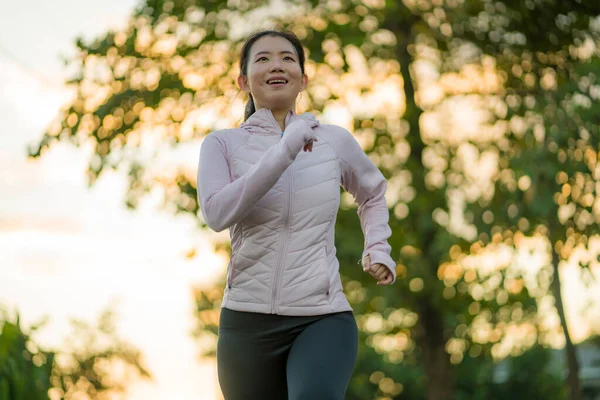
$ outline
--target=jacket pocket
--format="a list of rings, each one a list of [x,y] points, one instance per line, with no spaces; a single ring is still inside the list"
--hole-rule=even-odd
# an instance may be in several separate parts
[[[328,260],[327,254],[327,250],[325,245],[321,246],[320,269],[321,281],[320,289],[320,293],[324,294],[325,296],[329,297],[330,293],[329,265]]]
[[[245,239],[245,235],[243,230],[241,233],[242,238],[241,239],[242,243],[236,250],[235,252],[232,251],[228,273],[227,278],[227,287],[230,289],[235,285],[235,279],[238,274],[239,270],[238,260],[242,251],[244,247]]]
[[[230,262],[227,280],[227,285],[228,289],[232,289],[234,279],[236,274],[235,261],[235,256],[232,256]]]

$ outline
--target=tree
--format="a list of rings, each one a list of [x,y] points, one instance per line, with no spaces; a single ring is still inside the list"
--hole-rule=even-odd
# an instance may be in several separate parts
[[[597,170],[600,135],[598,131],[598,115],[593,102],[598,96],[595,82],[600,71],[596,44],[600,34],[596,21],[600,7],[582,2],[516,1],[493,2],[472,3],[470,12],[476,20],[471,31],[465,31],[467,38],[479,46],[481,53],[493,56],[504,74],[506,90],[501,94],[506,105],[497,110],[497,117],[509,122],[508,135],[497,147],[502,164],[494,179],[496,184],[493,200],[480,202],[471,210],[484,243],[504,231],[516,231],[545,237],[550,252],[553,281],[552,290],[565,339],[568,367],[569,399],[581,399],[576,352],[570,336],[561,293],[559,265],[568,261],[578,247],[587,248],[589,239],[598,234],[598,223],[600,219],[600,203],[595,186],[600,179]],[[583,273],[589,277],[590,260],[586,256],[579,262]],[[532,25],[531,16],[539,16]],[[453,29],[461,29],[455,23]]]
[[[125,31],[109,32],[91,43],[77,42],[80,54],[70,62],[76,73],[72,82],[77,96],[62,112],[31,155],[38,156],[60,139],[94,148],[88,174],[92,184],[105,168],[123,169],[131,179],[126,203],[134,208],[147,191],[162,191],[166,208],[199,217],[195,183],[195,170],[178,164],[157,166],[148,150],[162,153],[196,145],[208,131],[235,124],[230,110],[242,107],[236,84],[238,47],[246,26],[258,20],[261,24],[287,26],[301,37],[309,53],[308,73],[312,84],[298,106],[326,117],[333,110],[348,115],[355,135],[389,180],[393,256],[399,260],[397,285],[383,291],[364,278],[359,269],[345,268],[343,279],[368,347],[362,349],[355,380],[369,384],[369,392],[391,397],[402,396],[402,361],[414,360],[416,367],[410,375],[423,377],[412,383],[430,399],[456,399],[455,368],[469,351],[483,359],[502,343],[510,324],[533,324],[536,316],[536,302],[521,278],[510,276],[512,257],[505,257],[497,267],[482,272],[471,265],[486,253],[500,248],[503,243],[472,243],[482,228],[485,233],[490,226],[463,222],[463,208],[475,209],[500,191],[489,191],[489,184],[473,180],[464,154],[477,153],[480,165],[499,154],[489,150],[496,139],[495,133],[474,138],[438,135],[428,122],[443,115],[448,106],[469,97],[481,102],[502,97],[505,83],[501,73],[509,64],[495,62],[499,46],[486,47],[498,33],[480,34],[472,19],[494,16],[496,6],[505,11],[501,2],[454,1],[354,2],[288,1],[285,8],[264,9],[259,1],[237,1],[235,11],[222,1],[141,1]],[[338,216],[338,255],[342,265],[353,265],[360,256],[361,234],[349,199],[344,197],[344,207]],[[214,338],[218,321],[217,307],[221,292],[219,288],[197,292],[199,332]],[[501,18],[535,26],[532,18],[506,12]],[[469,74],[482,84],[452,86],[460,77]],[[145,144],[159,137],[159,146]],[[427,94],[430,88],[438,89],[437,95]],[[478,57],[488,52],[494,57]]]
[[[99,400],[112,398],[115,394],[125,392],[127,383],[136,377],[150,378],[150,374],[143,365],[139,351],[118,337],[115,332],[114,317],[111,311],[107,310],[100,315],[96,327],[77,320],[72,321],[74,332],[65,342],[65,349],[58,351],[44,350],[32,337],[45,323],[32,326],[25,332],[21,326],[19,317],[11,318],[5,311],[0,317],[0,399],[5,400],[88,399]],[[120,367],[121,373],[116,373],[116,367]]]
[[[496,382],[490,386],[490,392],[486,398],[491,399],[504,399],[508,398],[531,399],[548,399],[550,398],[560,400],[567,398],[567,391],[564,385],[560,381],[560,376],[551,372],[550,364],[552,361],[552,355],[550,350],[539,345],[535,345],[524,353],[506,361],[508,372],[504,382]]]
[[[27,334],[23,333],[20,326],[19,319],[13,322],[3,321],[0,332],[0,400],[29,400],[48,399],[48,391],[50,387],[50,378],[54,361],[54,354],[50,352],[43,352],[28,344],[29,338]]]

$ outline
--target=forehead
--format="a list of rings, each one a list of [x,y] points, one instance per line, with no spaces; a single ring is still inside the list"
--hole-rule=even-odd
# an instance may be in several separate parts
[[[252,46],[251,50],[251,54],[254,55],[260,52],[278,53],[287,51],[288,52],[296,53],[295,49],[291,42],[284,38],[279,36],[264,36],[256,41]]]

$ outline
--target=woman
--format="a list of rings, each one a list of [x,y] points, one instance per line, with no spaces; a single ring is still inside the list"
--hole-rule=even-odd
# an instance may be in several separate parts
[[[395,279],[395,263],[390,256],[388,214],[385,199],[386,181],[349,132],[341,127],[321,124],[310,114],[295,115],[296,96],[308,85],[304,69],[305,57],[301,43],[292,33],[267,31],[253,35],[243,46],[238,84],[249,96],[244,122],[239,128],[216,131],[206,137],[201,148],[198,178],[198,196],[205,221],[215,232],[230,228],[232,253],[222,305],[217,352],[219,382],[226,400],[343,399],[356,361],[358,334],[352,310],[343,292],[334,242],[334,229],[340,198],[340,185],[355,197],[365,241],[362,267],[382,285],[392,284]]]

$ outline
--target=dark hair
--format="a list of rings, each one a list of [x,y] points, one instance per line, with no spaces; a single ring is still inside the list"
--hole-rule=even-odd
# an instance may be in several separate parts
[[[247,76],[248,66],[248,60],[250,56],[250,50],[254,43],[261,38],[267,36],[274,36],[281,37],[289,41],[295,49],[299,59],[299,63],[303,74],[305,73],[305,55],[304,50],[300,41],[294,33],[286,31],[266,30],[255,33],[247,39],[242,48],[240,60],[240,74],[243,76]],[[246,120],[256,111],[253,99],[251,94],[249,94],[249,99],[246,105],[245,110],[244,121]]]

